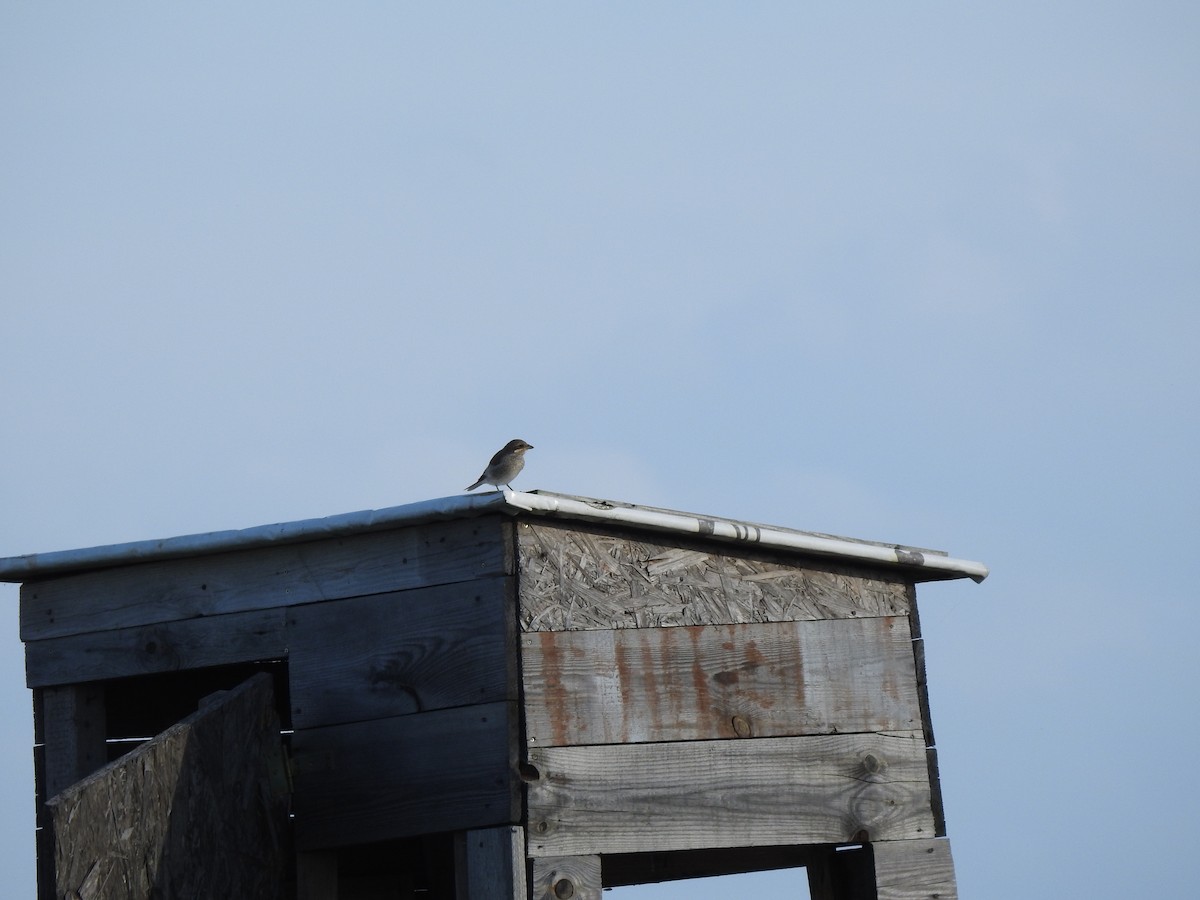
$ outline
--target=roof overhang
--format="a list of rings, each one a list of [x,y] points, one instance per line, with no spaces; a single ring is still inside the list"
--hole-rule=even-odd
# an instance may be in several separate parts
[[[978,583],[988,576],[988,568],[980,563],[951,557],[940,551],[866,541],[657,508],[537,491],[528,493],[503,490],[489,493],[458,495],[387,508],[249,528],[28,555],[0,559],[0,581],[23,582],[153,561],[320,539],[494,513],[540,516],[568,521],[583,521],[663,533],[674,533],[733,544],[754,545],[776,551],[900,569],[915,581],[971,578]]]

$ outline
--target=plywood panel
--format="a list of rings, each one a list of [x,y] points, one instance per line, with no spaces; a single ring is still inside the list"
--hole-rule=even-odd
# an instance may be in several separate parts
[[[61,792],[48,802],[53,815],[58,896],[95,898],[160,897],[281,897],[289,854],[286,775],[270,677],[262,674],[207,704],[201,710],[109,766]]]
[[[933,832],[924,744],[919,731],[905,733],[774,738],[749,741],[718,741],[529,749],[527,771],[528,837],[531,856],[566,856],[739,846],[846,842],[863,832],[872,840],[929,837]]]
[[[906,614],[910,603],[904,581],[816,562],[809,568],[769,558],[737,555],[726,548],[691,542],[686,546],[613,533],[587,532],[547,523],[522,521],[517,526],[521,588],[521,626],[524,631],[552,631],[781,621]]]
[[[293,724],[297,729],[406,714],[517,698],[512,578],[489,578],[430,588],[293,607],[287,611]]]
[[[298,731],[293,735],[294,803],[297,846],[303,850],[367,843],[421,834],[519,823],[521,817],[515,760],[517,723],[515,703],[502,702]]]
[[[26,584],[21,591],[21,637],[25,641],[178,620],[458,582],[511,572],[511,522],[493,516],[303,543],[149,563]]]
[[[909,730],[922,727],[911,643],[906,617],[872,618],[669,628],[525,633],[521,639],[527,739],[530,746],[550,746]]]

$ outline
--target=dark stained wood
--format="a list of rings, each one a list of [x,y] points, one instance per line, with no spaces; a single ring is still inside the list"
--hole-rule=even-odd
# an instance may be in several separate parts
[[[601,900],[603,888],[601,877],[601,861],[598,855],[567,857],[541,857],[532,859],[531,898],[536,900]]]
[[[295,821],[298,846],[305,850],[383,840],[411,835],[515,824],[521,820],[516,772],[517,704],[500,702],[369,721],[298,730],[292,735]]]
[[[43,764],[42,794],[47,800],[106,764],[106,715],[105,692],[102,685],[71,685],[39,689],[35,694],[35,704],[39,709],[37,730],[41,736]]]
[[[957,900],[956,882],[949,841],[942,839],[890,841],[873,843],[875,877],[878,900]]]
[[[293,723],[295,728],[308,728],[517,698],[512,578],[488,578],[435,587],[288,608],[287,623]]]
[[[527,739],[529,746],[554,746],[911,730],[921,726],[907,619],[902,616],[717,626],[525,633],[521,639]]]
[[[118,761],[61,792],[49,801],[54,821],[58,896],[103,900],[133,897],[282,897],[289,849],[287,839],[287,785],[270,677],[261,673],[235,690],[215,698],[195,714]]]
[[[930,810],[925,748],[919,731],[892,734],[865,734],[673,743],[529,749],[526,773],[530,856],[566,856],[715,847],[847,842],[862,832],[874,840],[932,837],[934,825]]]
[[[872,849],[870,845],[813,848],[813,856],[807,866],[810,900],[877,900],[874,873]]]
[[[26,643],[27,682],[31,687],[92,681],[177,671],[281,657],[287,655],[287,641],[284,632],[284,610],[264,609],[234,614],[176,621],[33,641]]]
[[[729,547],[651,539],[638,535],[578,530],[551,523],[522,521],[517,526],[520,577],[521,628],[526,632],[716,624],[908,614],[909,601],[905,583],[877,573],[819,563],[801,565],[775,557],[742,556]]]
[[[456,833],[455,839],[455,900],[513,900],[527,896],[527,884],[524,829],[519,826],[501,826],[496,828],[476,829]]]
[[[466,581],[490,575],[511,574],[511,522],[492,516],[309,542],[148,563],[26,584],[21,589],[21,637],[26,641],[151,624]]]

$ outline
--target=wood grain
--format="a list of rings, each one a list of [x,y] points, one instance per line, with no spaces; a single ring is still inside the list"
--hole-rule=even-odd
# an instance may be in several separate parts
[[[520,578],[521,627],[525,631],[554,631],[802,620],[908,614],[909,600],[904,581],[888,580],[882,575],[814,562],[810,567],[769,558],[736,555],[725,548],[693,543],[683,546],[621,534],[582,531],[548,523],[521,521],[517,527]]]
[[[775,844],[847,842],[863,831],[872,839],[907,839],[933,835],[924,744],[919,731],[900,733],[774,738],[751,741],[717,741],[528,749],[527,799],[530,856],[564,856]]]
[[[21,589],[21,638],[26,641],[304,603],[452,583],[511,572],[511,522],[492,516],[302,543],[148,563],[27,584]]]
[[[501,826],[493,828],[469,830],[455,834],[455,900],[515,900],[528,894],[524,828],[520,826]]]
[[[159,736],[49,800],[54,820],[57,896],[102,899],[132,897],[282,897],[289,850],[287,843],[287,794],[279,727],[269,675],[264,674],[221,696]]]
[[[520,823],[520,808],[515,759],[517,732],[516,703],[501,702],[297,731],[293,736],[295,822],[298,847],[303,850],[376,842],[406,836]]]
[[[293,725],[298,729],[505,700],[517,699],[512,578],[493,577],[437,587],[291,607],[287,612],[287,624]]]
[[[921,727],[911,642],[905,617],[871,618],[668,628],[526,633],[521,638],[527,741],[532,747],[909,730]]]
[[[531,900],[559,900],[564,897],[573,900],[601,900],[603,890],[601,861],[598,855],[569,857],[539,857],[531,860]]]
[[[283,657],[287,652],[283,609],[264,609],[218,616],[214,616],[31,641],[25,644],[27,682],[30,687],[73,683],[176,671]]]
[[[957,900],[958,895],[949,841],[942,839],[887,841],[872,844],[878,900]]]

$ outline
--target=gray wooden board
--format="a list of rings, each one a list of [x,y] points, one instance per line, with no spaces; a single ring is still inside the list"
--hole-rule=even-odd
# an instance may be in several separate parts
[[[872,846],[875,864],[875,872],[878,900],[956,900],[958,894],[949,840],[941,839],[893,841],[876,842]]]
[[[740,555],[729,548],[694,541],[666,542],[628,534],[585,531],[548,523],[521,521],[517,527],[522,631],[550,631],[714,624],[907,614],[910,603],[906,582],[877,573],[818,562],[803,566],[766,555]]]
[[[573,900],[601,900],[603,890],[601,860],[598,855],[570,857],[539,857],[531,860],[531,900],[557,900],[564,897]]]
[[[287,612],[293,727],[304,728],[517,698],[512,578],[488,578],[436,587],[292,607]]]
[[[517,823],[521,820],[515,761],[517,721],[515,703],[501,702],[298,731],[292,736],[295,822],[298,848],[305,850],[366,843],[414,835]]]
[[[25,644],[27,682],[30,687],[83,682],[175,671],[282,657],[288,653],[284,630],[284,610],[264,609],[219,616],[214,616],[31,641]]]
[[[26,584],[21,589],[21,638],[25,641],[178,620],[457,582],[512,572],[511,523],[497,515],[302,543],[140,564]]]
[[[738,846],[847,842],[863,831],[873,840],[930,837],[934,829],[923,739],[919,731],[889,734],[866,734],[529,749],[527,773],[528,838],[530,856],[565,856]]]
[[[907,618],[903,616],[714,626],[525,633],[521,639],[527,742],[531,747],[905,730],[922,727]]]

